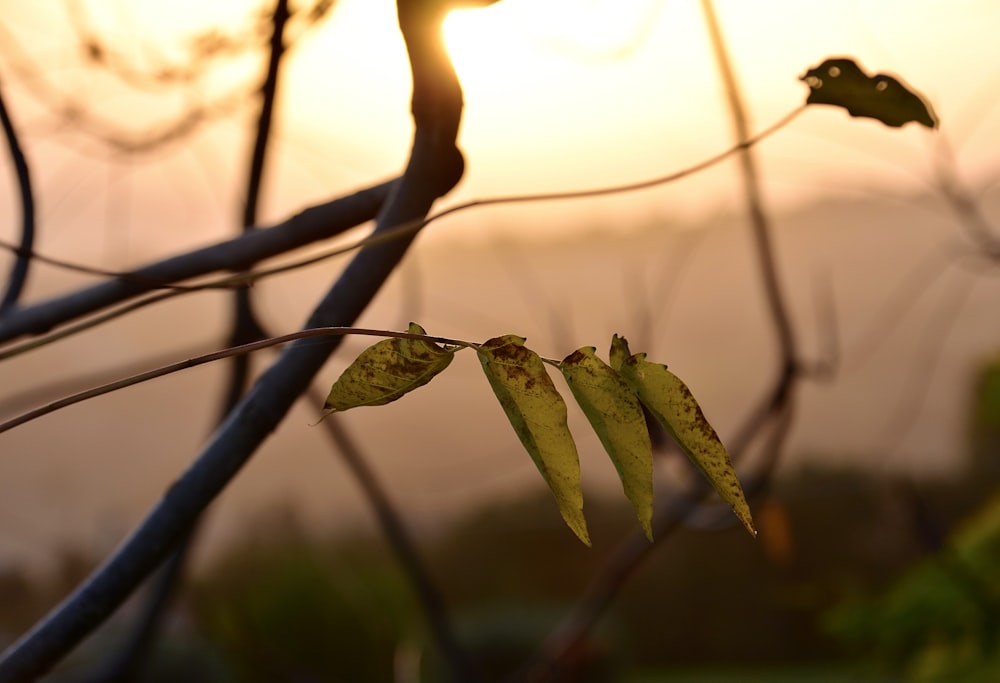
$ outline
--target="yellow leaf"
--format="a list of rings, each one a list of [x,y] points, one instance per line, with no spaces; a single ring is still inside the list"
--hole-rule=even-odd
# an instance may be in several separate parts
[[[664,427],[682,450],[712,485],[723,500],[730,505],[741,522],[752,535],[756,535],[749,507],[727,451],[714,430],[705,417],[697,401],[687,386],[664,365],[647,361],[645,352],[626,357],[621,368],[622,376],[635,392],[640,400]],[[612,357],[628,355],[627,341],[616,336],[612,339]]]
[[[583,498],[581,489],[579,460],[575,444],[568,428],[566,405],[547,373],[540,356],[523,345],[524,339],[514,335],[505,335],[487,341],[477,349],[480,361],[492,388],[517,435],[553,493],[562,517],[570,528],[585,544],[591,545],[583,512]]]
[[[631,355],[626,340],[614,333],[612,343],[609,355],[610,365],[614,370],[620,372],[624,363],[628,358]]]
[[[455,353],[423,339],[389,338],[381,341],[365,349],[333,385],[325,403],[325,408],[337,411],[344,411],[354,407],[384,405],[398,399],[407,393],[426,384],[449,365]],[[407,332],[414,334],[425,334],[423,328],[411,322]]]
[[[639,520],[648,538],[652,541],[653,488],[653,468],[651,442],[640,403],[636,395],[620,374],[596,356],[594,347],[583,347],[566,357],[559,366],[574,396],[618,471],[625,492],[636,511]]]

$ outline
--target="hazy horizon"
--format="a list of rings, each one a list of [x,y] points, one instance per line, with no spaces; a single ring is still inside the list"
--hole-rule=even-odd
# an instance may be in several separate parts
[[[541,244],[420,242],[358,325],[401,330],[413,318],[431,333],[477,341],[505,333],[521,334],[541,354],[559,358],[578,346],[593,345],[604,355],[612,333],[619,333],[685,378],[725,441],[765,389],[775,368],[775,349],[759,294],[755,266],[743,217],[731,214],[700,231],[651,225],[630,234],[592,232],[582,239],[556,238]],[[817,328],[816,296],[827,276],[835,298],[845,371],[831,384],[806,384],[782,468],[818,463],[921,476],[954,475],[964,456],[965,419],[974,368],[1000,349],[1000,326],[994,282],[985,277],[966,298],[952,300],[958,316],[933,366],[922,350],[949,288],[969,275],[955,267],[932,283],[861,368],[856,341],[875,329],[893,292],[930,250],[951,243],[958,229],[937,200],[829,201],[775,217],[776,246],[806,360],[820,360],[829,341]],[[133,526],[198,452],[216,417],[223,368],[212,366],[184,372],[74,406],[0,436],[0,563],[45,559],[62,543],[107,549]],[[423,528],[438,526],[482,502],[541,488],[541,480],[504,419],[473,356],[460,355],[450,370],[416,393],[388,407],[354,410],[342,416],[411,523]],[[318,427],[313,409],[302,401],[210,512],[207,544],[236,536],[263,511],[287,504],[297,508],[307,523],[345,530],[371,527],[367,506]],[[176,360],[218,347],[227,320],[222,294],[200,294],[134,314],[128,319],[6,363],[7,397],[61,376],[113,371],[118,365],[153,358]],[[339,266],[325,265],[254,287],[260,314],[274,332],[294,331]],[[580,448],[586,488],[620,496],[614,472],[578,411],[571,408],[571,426]],[[321,375],[324,392],[347,360],[371,340],[355,338]],[[924,370],[930,383],[925,389],[911,383]],[[987,209],[1000,209],[995,193]]]

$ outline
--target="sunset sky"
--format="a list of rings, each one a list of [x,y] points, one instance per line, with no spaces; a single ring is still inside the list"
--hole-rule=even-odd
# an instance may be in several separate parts
[[[444,27],[464,88],[467,102],[460,142],[469,163],[466,178],[451,199],[594,187],[646,179],[684,168],[730,147],[732,134],[699,3],[694,0],[505,0],[489,8],[454,12]],[[49,233],[72,232],[63,220],[100,222],[117,235],[149,207],[152,221],[173,220],[190,240],[231,231],[243,180],[235,173],[248,153],[247,127],[255,112],[245,96],[234,115],[205,125],[199,134],[149,155],[114,155],[61,120],[52,103],[84,109],[111,129],[140,137],[255,74],[260,62],[250,57],[214,70],[187,90],[127,89],[84,62],[63,2],[29,3],[1,0],[3,84],[32,151],[49,170],[40,175],[40,193],[56,223]],[[994,98],[1000,74],[1000,51],[993,34],[1000,21],[1000,4],[986,0],[945,3],[852,0],[840,3],[721,0],[716,5],[756,131],[774,122],[803,102],[807,89],[798,79],[806,69],[833,55],[854,55],[867,70],[894,72],[927,96],[939,114],[964,174],[975,183],[990,179],[1000,137],[1000,115]],[[410,135],[408,70],[391,0],[340,0],[328,20],[297,42],[284,68],[278,128],[263,214],[277,220],[304,204],[398,172],[404,163]],[[768,195],[777,208],[796,205],[826,194],[869,195],[887,190],[905,194],[919,191],[931,179],[936,137],[913,124],[897,131],[826,108],[811,110],[759,147]],[[653,220],[677,221],[738,208],[741,194],[731,163],[659,190],[587,202],[482,211],[435,228],[440,235],[491,235],[528,222],[545,222],[520,233],[544,235],[613,224],[616,229]],[[212,29],[235,31],[252,23],[248,8],[268,3],[226,2],[80,2],[79,22],[139,71],[182,61],[192,37]],[[128,230],[133,249],[164,239],[162,229]]]
[[[716,6],[755,132],[802,105],[808,90],[798,77],[830,56],[853,56],[870,72],[896,73],[932,103],[943,125],[936,134],[912,123],[897,131],[829,107],[811,109],[756,148],[781,260],[810,359],[823,351],[813,288],[816,263],[831,271],[847,347],[880,314],[883,301],[923,256],[960,232],[941,203],[914,197],[933,190],[934,167],[949,142],[961,177],[972,191],[996,189],[1000,155],[1000,1],[902,2],[895,0],[716,0]],[[258,104],[251,90],[262,69],[260,51],[214,65],[182,87],[151,84],[147,74],[185,63],[193,37],[212,31],[244,35],[271,1],[0,0],[0,84],[31,164],[39,210],[39,252],[105,268],[121,269],[230,236],[239,229],[245,171]],[[734,163],[727,163],[661,188],[601,199],[476,210],[451,216],[429,229],[365,322],[395,326],[413,302],[437,332],[471,340],[514,331],[558,353],[556,326],[574,332],[572,343],[605,344],[612,331],[646,329],[729,432],[765,384],[774,358],[773,336],[764,321],[741,210],[742,190]],[[729,116],[697,0],[503,0],[491,8],[453,13],[444,26],[467,102],[459,142],[467,159],[466,177],[438,209],[472,198],[593,188],[644,180],[687,168],[733,146]],[[122,533],[199,450],[215,414],[222,369],[213,367],[84,404],[4,435],[0,506],[0,553],[46,554],[36,535],[63,541]],[[408,67],[391,0],[339,0],[330,16],[310,31],[293,21],[263,196],[261,223],[280,221],[304,207],[394,176],[404,168],[412,131]],[[538,478],[528,457],[506,458],[516,443],[473,363],[464,378],[442,383],[422,413],[415,401],[357,418],[362,431],[390,439],[382,419],[392,419],[421,435],[418,444],[378,443],[383,467],[413,510],[482,501],[497,483],[513,490]],[[226,322],[221,294],[209,294],[145,312],[15,361],[4,385],[15,398],[45,382],[109,371],[162,354],[219,347]],[[886,453],[886,417],[856,397],[889,405],[922,394],[908,385],[916,367],[933,368],[917,349],[937,321],[926,296],[878,360],[837,386],[813,386],[790,452],[848,454],[869,465],[871,452]],[[951,445],[961,440],[971,370],[997,346],[995,295],[982,286],[959,315],[944,361],[925,411],[909,411],[915,430],[887,430],[910,439],[886,468],[953,465]],[[365,508],[350,479],[314,474],[336,465],[302,405],[235,487],[245,507],[227,508],[226,526],[245,525],[244,509],[289,495],[312,502],[319,518],[362,516]],[[297,329],[339,266],[327,265],[255,288],[255,299],[272,330]],[[126,153],[108,141],[140,141],[222,98],[227,109],[210,113],[191,135],[148,152]],[[5,153],[0,162],[0,237],[17,240],[16,187]],[[29,301],[93,280],[38,267],[29,288]],[[109,48],[106,57],[137,78],[132,86],[85,59],[80,30]],[[451,435],[442,417],[468,411],[467,434]],[[828,196],[871,201],[794,211]],[[451,459],[441,464],[410,457],[412,448]],[[552,239],[557,248],[522,248],[521,241]],[[680,232],[709,222],[724,229]],[[0,274],[11,260],[0,254]]]

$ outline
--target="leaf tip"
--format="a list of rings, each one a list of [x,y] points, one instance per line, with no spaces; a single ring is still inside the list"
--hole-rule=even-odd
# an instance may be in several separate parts
[[[592,547],[592,544],[585,518],[583,514],[582,508],[574,509],[569,509],[565,507],[560,503],[560,512],[563,519],[566,524],[578,539],[588,548]]]
[[[737,517],[744,528],[755,540],[758,536],[758,531],[753,521],[749,507],[744,500],[743,505],[738,507],[734,504],[732,508]]]

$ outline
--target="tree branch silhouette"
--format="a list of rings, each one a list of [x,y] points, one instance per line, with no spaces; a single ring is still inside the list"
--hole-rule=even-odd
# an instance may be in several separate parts
[[[386,541],[412,586],[434,638],[446,663],[450,667],[452,678],[457,681],[472,681],[471,676],[476,676],[468,655],[456,635],[444,598],[430,574],[404,521],[372,469],[368,465],[359,445],[336,415],[327,415],[321,424],[336,447],[341,458],[355,477],[375,515]],[[324,402],[324,394],[315,388],[310,393],[312,403],[320,407]]]
[[[30,253],[34,244],[36,226],[35,221],[35,209],[30,172],[1,89],[0,90],[0,118],[16,175],[19,189],[21,214],[21,239],[16,257],[9,276],[6,290],[0,302],[0,318],[16,306],[26,284],[31,262]]]
[[[118,287],[113,283],[104,283],[38,304],[13,321],[0,320],[0,343],[26,334],[42,334],[58,325],[145,292],[166,287],[172,283],[224,269],[239,270],[254,262],[341,232],[365,221],[339,215],[332,205],[342,203],[344,212],[360,213],[364,207],[360,202],[381,200],[393,181],[323,205],[309,208],[280,225],[266,229],[274,239],[257,240],[258,231],[202,249],[173,257],[127,273],[108,274],[134,287]],[[476,199],[461,203],[419,220],[408,221],[382,230],[345,247],[338,247],[311,257],[279,266],[198,285],[169,287],[176,290],[140,304],[147,305],[169,298],[173,295],[212,288],[232,288],[274,275],[299,269],[358,249],[412,236],[432,222],[465,210],[508,204],[588,198],[641,190],[673,182],[707,169],[752,146],[786,126],[804,110],[803,106],[791,111],[775,123],[748,139],[699,163],[659,177],[626,184],[572,191],[514,195]],[[317,221],[306,223],[305,216],[314,213],[332,214],[330,220],[343,219],[328,233],[319,231],[325,226]],[[99,322],[80,325],[77,330],[86,329],[135,309],[128,305],[121,312],[102,317]],[[310,224],[309,237],[299,235],[285,242],[286,232],[298,221],[297,228],[305,232]],[[25,345],[25,350],[44,345],[45,341]],[[0,352],[0,358],[16,355],[19,351]],[[0,247],[13,248],[0,242]],[[229,250],[236,252],[232,259]],[[55,336],[64,338],[70,333]]]
[[[765,444],[767,458],[755,473],[751,488],[748,481],[744,486],[749,501],[766,488],[791,424],[794,389],[800,377],[794,333],[785,298],[778,275],[771,237],[771,229],[759,187],[759,175],[749,141],[751,137],[740,90],[711,0],[702,0],[701,4],[712,48],[726,95],[737,142],[735,148],[743,181],[747,209],[766,301],[777,341],[780,367],[773,383],[757,407],[752,410],[730,448],[734,463],[738,462],[752,442],[769,427],[774,430]],[[581,642],[603,616],[628,579],[649,556],[705,499],[711,489],[700,477],[686,491],[657,505],[653,520],[654,538],[652,544],[638,531],[629,535],[602,566],[584,595],[565,618],[545,640],[533,659],[525,664],[510,680],[532,682],[550,681],[561,661]]]
[[[90,682],[98,683],[135,680],[144,666],[165,614],[183,578],[186,560],[197,537],[200,518],[182,538],[167,560],[154,575],[142,610],[128,636],[108,662]],[[277,0],[271,18],[272,27],[267,71],[260,91],[261,107],[249,168],[246,196],[241,225],[243,234],[252,230],[257,221],[260,192],[278,88],[279,70],[285,50],[284,34],[289,15],[288,0]],[[226,346],[235,346],[256,341],[267,336],[256,317],[251,302],[251,292],[247,287],[233,291],[231,328]],[[235,407],[249,384],[250,355],[232,356],[227,364],[229,373],[220,411],[220,421]]]
[[[0,657],[0,683],[29,679],[46,671],[118,607],[128,594],[157,566],[282,419],[338,345],[336,338],[291,344],[232,411],[191,467],[174,483],[131,536],[75,592]],[[436,199],[452,189],[462,176],[464,163],[455,143],[462,112],[462,91],[442,43],[440,24],[445,12],[420,0],[397,0],[399,24],[409,55],[413,80],[412,112],[416,127],[407,169],[377,218],[376,231],[424,217]],[[311,315],[306,327],[349,324],[361,313],[406,252],[413,237],[365,248],[355,256]]]
[[[391,180],[304,210],[278,225],[262,229],[154,263],[130,272],[136,278],[131,280],[118,279],[100,283],[14,311],[0,320],[0,342],[46,332],[59,325],[159,287],[222,270],[239,271],[251,267],[254,263],[341,233],[375,218],[396,182]]]

